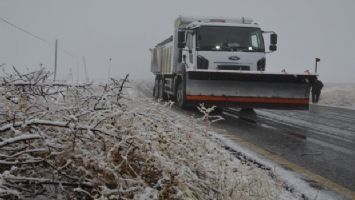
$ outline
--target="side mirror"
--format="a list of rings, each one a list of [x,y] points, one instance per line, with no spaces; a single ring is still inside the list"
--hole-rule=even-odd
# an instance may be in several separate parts
[[[178,31],[178,48],[184,48],[186,46],[185,37],[185,31]]]
[[[269,48],[270,51],[276,51],[277,50],[277,46],[275,45],[270,45]]]
[[[276,33],[272,33],[270,36],[270,44],[276,46],[277,42],[277,34]]]

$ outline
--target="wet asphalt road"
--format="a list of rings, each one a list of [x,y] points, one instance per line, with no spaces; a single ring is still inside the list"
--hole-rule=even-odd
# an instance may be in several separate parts
[[[247,141],[265,149],[316,174],[320,175],[355,192],[355,110],[352,110],[315,105],[311,105],[310,111],[289,111],[267,110],[256,110],[256,117],[253,122],[244,120],[237,117],[229,112],[223,114],[226,120],[215,124],[218,128],[225,129],[230,136],[236,135],[241,138]]]
[[[213,124],[220,129],[225,130],[224,134],[231,138],[236,136],[245,140],[306,169],[314,173],[322,176],[350,190],[355,191],[355,110],[316,105],[311,105],[309,111],[269,110],[256,110],[256,114],[252,121],[243,119],[238,116],[237,112],[223,112],[224,120]],[[175,111],[187,115],[196,114],[197,111],[183,110],[176,108]],[[151,97],[151,91],[146,88],[142,88],[138,87],[147,97]]]

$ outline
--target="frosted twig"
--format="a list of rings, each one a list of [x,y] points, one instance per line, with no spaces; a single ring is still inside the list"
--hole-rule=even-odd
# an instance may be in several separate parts
[[[42,137],[40,135],[32,134],[25,134],[20,136],[19,136],[5,140],[1,142],[0,143],[0,148],[10,144],[22,141],[29,140],[38,139]]]

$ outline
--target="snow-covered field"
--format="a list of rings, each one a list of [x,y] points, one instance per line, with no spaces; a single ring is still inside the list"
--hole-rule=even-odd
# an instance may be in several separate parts
[[[348,108],[355,109],[355,83],[325,83],[323,88],[322,91],[319,103],[323,105],[347,107]]]

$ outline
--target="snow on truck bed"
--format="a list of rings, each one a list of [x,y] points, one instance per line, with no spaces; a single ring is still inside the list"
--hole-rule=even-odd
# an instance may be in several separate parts
[[[42,70],[25,74],[16,73],[12,75],[1,77],[0,115],[0,132],[2,136],[0,142],[0,198],[11,199],[162,199],[302,199],[303,191],[289,190],[293,187],[274,170],[265,170],[250,162],[236,157],[224,147],[228,142],[209,129],[209,125],[193,117],[187,117],[176,113],[170,109],[171,103],[161,103],[148,98],[131,83],[127,83],[126,79],[118,80],[113,79],[107,84],[102,85],[84,84],[80,85],[60,84],[36,84],[45,81],[49,74]],[[313,190],[306,195],[315,200],[318,192]],[[21,85],[15,84],[21,79]]]

